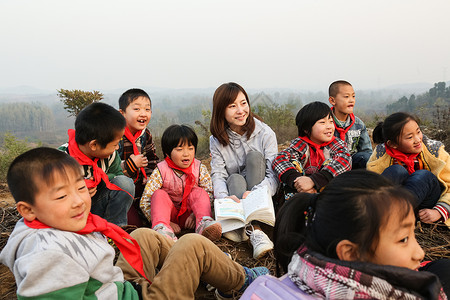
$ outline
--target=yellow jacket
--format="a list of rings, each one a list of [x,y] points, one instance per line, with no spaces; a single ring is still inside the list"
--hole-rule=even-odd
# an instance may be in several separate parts
[[[450,214],[450,155],[445,151],[444,146],[441,142],[429,139],[425,135],[423,138],[423,144],[422,151],[420,154],[422,160],[424,164],[424,168],[432,172],[438,179],[441,184],[444,188],[440,198],[438,201],[439,205],[443,206]],[[393,164],[393,158],[389,156],[386,152],[384,144],[378,144],[376,147],[367,164],[367,169],[380,174],[387,168]],[[450,218],[446,220],[445,224],[450,227]]]

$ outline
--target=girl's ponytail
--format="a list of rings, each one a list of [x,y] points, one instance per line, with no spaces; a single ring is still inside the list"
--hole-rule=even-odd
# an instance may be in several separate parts
[[[295,250],[297,250],[304,241],[310,225],[314,218],[315,206],[318,196],[318,194],[299,193],[289,199],[281,208],[277,214],[273,238],[275,242],[274,254],[277,261],[276,268],[277,274],[281,276],[280,267],[284,273],[285,272]]]
[[[378,123],[374,129],[372,135],[373,142],[376,144],[380,144],[385,142],[383,134],[383,126],[384,122],[378,122]]]

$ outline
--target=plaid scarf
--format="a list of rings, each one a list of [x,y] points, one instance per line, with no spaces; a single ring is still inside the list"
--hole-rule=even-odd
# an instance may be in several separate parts
[[[331,259],[317,253],[310,251],[303,245],[294,254],[288,268],[288,273],[291,280],[303,291],[318,298],[325,299],[426,299],[447,299],[437,277],[433,274],[427,272],[415,271],[399,267],[378,265],[362,262],[349,262]]]
[[[75,233],[83,235],[95,232],[99,232],[108,237],[111,238],[128,263],[145,278],[151,283],[151,282],[145,275],[143,268],[143,262],[139,245],[136,240],[131,237],[130,235],[117,225],[108,222],[104,219],[96,215],[89,213],[87,220],[86,226],[81,230]],[[25,224],[30,228],[39,229],[52,228],[36,219],[32,220],[31,222],[24,220]]]

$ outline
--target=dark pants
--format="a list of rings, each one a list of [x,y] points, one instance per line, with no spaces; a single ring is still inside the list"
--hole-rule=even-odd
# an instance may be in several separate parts
[[[405,167],[398,165],[392,165],[383,171],[382,175],[386,177],[395,183],[402,186],[416,196],[416,204],[414,207],[416,210],[426,208],[433,208],[440,197],[441,191],[440,183],[434,174],[427,170],[418,170],[411,174],[409,174]]]

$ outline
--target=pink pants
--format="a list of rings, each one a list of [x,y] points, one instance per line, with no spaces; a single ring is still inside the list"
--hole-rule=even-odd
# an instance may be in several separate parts
[[[151,212],[152,226],[154,226],[161,223],[169,227],[171,221],[178,224],[183,229],[186,220],[193,212],[196,219],[196,226],[201,221],[202,217],[207,216],[211,217],[211,205],[209,196],[205,190],[199,187],[193,187],[187,199],[187,211],[179,218],[179,222],[177,221],[177,217],[179,210],[174,204],[167,192],[161,189],[156,190],[151,197]]]

